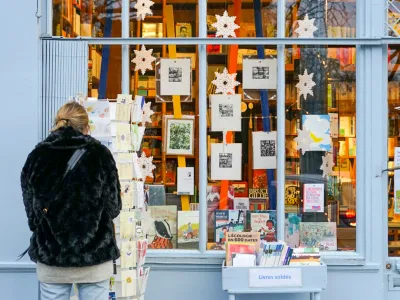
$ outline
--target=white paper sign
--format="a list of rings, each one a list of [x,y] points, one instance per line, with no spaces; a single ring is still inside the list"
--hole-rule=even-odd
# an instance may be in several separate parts
[[[400,214],[400,170],[395,170],[394,173],[394,213],[396,214]],[[395,147],[394,166],[396,167],[400,166],[400,147]]]
[[[249,287],[252,288],[277,287],[302,287],[302,273],[300,268],[255,268],[249,270]]]
[[[249,210],[249,198],[235,197],[234,200],[234,210]]]
[[[324,184],[304,184],[304,212],[324,212]]]
[[[185,95],[191,95],[191,60],[186,58],[182,58],[180,59],[160,59],[160,75],[161,79],[160,88],[160,96]]]
[[[276,143],[277,139],[277,134],[276,130],[271,132],[252,132],[253,140],[253,169],[257,170],[260,169],[276,169],[277,159],[276,153],[277,153]]]
[[[177,179],[178,177],[177,184],[177,194],[180,195],[193,195],[194,193],[194,168],[192,167],[187,167],[185,168],[177,168]]]
[[[243,89],[277,89],[277,59],[243,59]]]

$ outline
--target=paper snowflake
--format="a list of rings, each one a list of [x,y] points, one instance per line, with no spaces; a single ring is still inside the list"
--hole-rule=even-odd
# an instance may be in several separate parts
[[[306,152],[311,150],[311,145],[313,142],[313,141],[310,135],[311,133],[310,131],[306,130],[297,129],[298,136],[294,139],[297,143],[297,150],[302,150],[302,152],[303,156]]]
[[[229,74],[227,68],[224,68],[224,69],[223,73],[221,73],[215,72],[216,79],[215,79],[211,82],[217,87],[215,93],[221,93],[225,95],[230,94],[235,94],[235,87],[241,84],[235,80],[236,74],[237,73]]]
[[[153,157],[152,156],[148,157],[147,158],[144,152],[142,152],[141,157],[137,159],[140,169],[141,167],[141,171],[143,178],[149,177],[153,178],[153,170],[157,167],[151,162],[153,161]]]
[[[306,68],[303,75],[299,74],[299,81],[296,86],[297,90],[298,88],[300,92],[300,98],[302,94],[303,95],[305,100],[307,100],[307,96],[309,93],[312,97],[313,96],[313,92],[312,88],[317,84],[312,80],[314,73],[308,74],[308,72]]]
[[[323,177],[327,177],[328,175],[332,174],[333,170],[333,168],[335,165],[333,161],[333,155],[330,153],[326,153],[324,157],[322,157],[322,164],[320,168],[323,172]]]
[[[152,61],[153,63],[156,59],[156,58],[152,56],[153,49],[146,50],[145,46],[143,44],[142,47],[140,51],[138,50],[134,50],[136,56],[133,60],[132,58],[132,62],[136,64],[135,69],[135,71],[140,70],[143,76],[147,70],[153,70],[152,65]]]
[[[152,111],[151,108],[151,102],[148,102],[144,104],[143,108],[143,112],[142,123],[146,124],[145,123],[147,122],[150,123],[152,122],[151,117],[154,113],[153,109]]]
[[[318,28],[314,26],[314,24],[315,18],[311,19],[310,20],[307,14],[304,19],[305,20],[300,20],[298,21],[299,25],[297,29],[295,31],[298,35],[298,37],[303,38],[313,38],[314,36],[314,32],[319,29]]]
[[[232,17],[229,16],[227,11],[226,10],[222,16],[218,15],[216,15],[217,22],[212,24],[213,27],[216,28],[217,32],[216,33],[216,37],[220,37],[227,38],[230,36],[232,37],[236,37],[235,30],[240,28],[240,26],[235,23],[236,16],[232,16]]]
[[[151,15],[153,14],[151,9],[150,8],[153,4],[154,6],[154,2],[150,0],[137,0],[137,2],[134,7],[137,11],[137,19],[140,20],[144,20],[146,16],[147,15]]]

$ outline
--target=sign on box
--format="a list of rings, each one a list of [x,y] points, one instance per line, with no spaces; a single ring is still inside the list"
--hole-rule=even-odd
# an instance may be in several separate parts
[[[302,272],[300,268],[259,268],[255,269],[249,269],[249,288],[265,288],[288,287],[302,287]]]

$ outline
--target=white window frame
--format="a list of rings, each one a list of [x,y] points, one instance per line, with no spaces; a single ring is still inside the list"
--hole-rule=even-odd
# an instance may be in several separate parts
[[[285,118],[285,72],[284,49],[293,45],[348,45],[357,47],[357,72],[356,76],[357,96],[356,104],[357,134],[357,203],[356,252],[322,252],[322,258],[328,265],[339,266],[359,266],[370,269],[378,269],[378,256],[370,250],[376,236],[376,230],[371,230],[371,217],[376,209],[383,210],[382,205],[373,201],[372,197],[386,197],[385,190],[371,190],[372,172],[376,172],[376,166],[371,165],[371,138],[367,136],[366,131],[370,126],[368,116],[377,104],[373,103],[378,99],[386,101],[386,90],[379,90],[381,94],[368,90],[372,84],[376,84],[375,77],[383,75],[387,66],[384,50],[388,43],[396,44],[400,41],[392,38],[384,38],[386,6],[383,0],[378,3],[374,0],[356,0],[357,8],[357,38],[285,38],[285,1],[278,0],[278,29],[276,38],[208,39],[206,23],[207,9],[207,0],[198,0],[199,37],[182,39],[171,38],[149,39],[129,37],[129,0],[122,0],[122,29],[121,38],[96,38],[86,37],[76,38],[91,44],[122,45],[122,93],[129,93],[129,45],[163,45],[167,44],[182,45],[194,45],[198,46],[199,65],[199,145],[207,144],[207,124],[206,120],[207,102],[207,67],[206,46],[210,44],[267,45],[276,45],[278,50],[278,77],[277,100],[278,131],[277,192],[278,227],[278,238],[283,239],[284,229],[284,208],[285,154]],[[199,153],[199,177],[200,227],[200,250],[149,250],[148,263],[165,264],[220,265],[225,253],[206,251],[207,235],[207,211],[206,198],[207,176],[207,148],[201,147]],[[52,0],[38,0],[46,12],[43,16],[42,39],[67,39],[52,36]],[[377,156],[372,161],[383,167],[382,159],[387,163],[387,146],[380,148]],[[372,56],[382,58],[371,68],[378,73],[367,77],[368,65]],[[386,139],[385,122],[377,129]],[[384,89],[387,80],[385,76],[381,85]],[[384,176],[381,176],[382,186],[385,187]],[[378,236],[383,240],[382,235]],[[372,97],[376,97],[373,102]]]

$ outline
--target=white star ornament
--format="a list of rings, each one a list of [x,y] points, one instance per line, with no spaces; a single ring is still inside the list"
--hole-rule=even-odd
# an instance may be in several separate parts
[[[150,123],[152,122],[151,117],[154,113],[153,109],[152,111],[151,108],[151,102],[148,102],[144,104],[143,108],[143,112],[142,123]]]
[[[304,75],[299,74],[299,81],[296,86],[297,90],[298,88],[300,92],[300,98],[303,94],[305,100],[307,100],[307,96],[308,94],[312,96],[313,96],[313,92],[312,88],[317,84],[312,80],[314,73],[308,74],[308,72],[306,68],[303,74]]]
[[[297,145],[297,150],[299,150],[301,149],[303,156],[307,151],[311,151],[311,145],[313,142],[313,141],[310,135],[311,133],[310,131],[306,130],[297,129],[298,136],[294,139],[296,141]]]
[[[313,38],[314,36],[314,32],[319,29],[318,28],[314,26],[314,24],[315,18],[311,19],[310,20],[307,14],[304,19],[305,20],[298,20],[299,25],[297,29],[295,31],[298,35],[298,37],[303,38]]]
[[[144,20],[146,16],[147,15],[151,15],[153,14],[151,8],[150,8],[153,4],[154,6],[154,2],[150,0],[137,0],[137,2],[134,6],[134,7],[137,11],[137,19],[140,20]]]
[[[153,157],[151,155],[150,157],[146,157],[146,153],[142,152],[141,157],[137,159],[137,162],[141,170],[143,178],[149,177],[153,178],[153,170],[157,167],[151,162],[153,161]]]
[[[135,71],[141,70],[142,75],[144,75],[147,69],[148,70],[153,70],[152,65],[152,64],[156,59],[156,58],[152,56],[153,49],[146,50],[145,46],[143,44],[141,50],[134,50],[136,56],[135,57],[132,61],[135,65]]]
[[[235,30],[240,28],[240,26],[235,23],[236,16],[229,16],[227,11],[226,10],[222,16],[216,14],[217,22],[212,24],[213,27],[217,29],[216,36],[217,37],[221,37],[225,38],[232,37],[236,37]]]
[[[333,168],[335,165],[333,161],[333,155],[330,153],[326,153],[324,157],[322,157],[322,164],[320,168],[323,172],[323,177],[327,177],[328,175],[332,174],[333,170]]]
[[[228,71],[226,67],[222,73],[216,72],[215,71],[216,80],[215,78],[212,82],[216,87],[216,89],[215,93],[221,93],[224,95],[231,94],[235,94],[235,87],[241,84],[239,82],[235,80],[236,76],[236,73],[230,74],[229,75]]]

